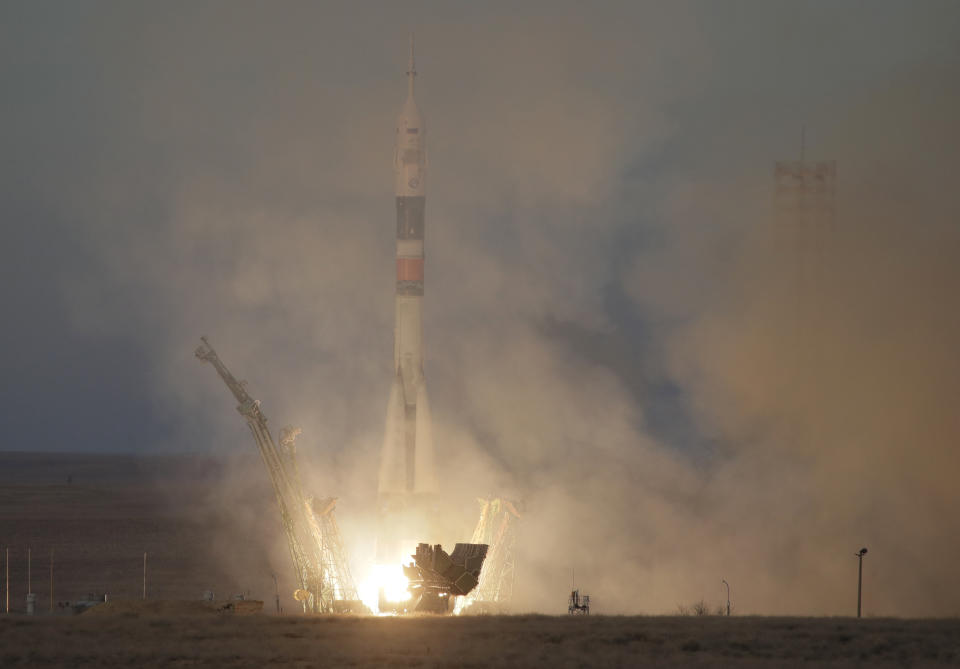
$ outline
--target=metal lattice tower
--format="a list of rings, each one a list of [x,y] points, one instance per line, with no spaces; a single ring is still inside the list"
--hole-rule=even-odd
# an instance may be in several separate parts
[[[777,162],[774,168],[774,201],[777,231],[780,242],[776,257],[788,258],[792,267],[789,282],[785,286],[783,323],[789,326],[786,336],[791,350],[785,351],[786,381],[796,389],[801,426],[797,434],[802,439],[815,440],[819,438],[822,409],[818,388],[809,376],[824,364],[825,345],[823,328],[831,297],[831,258],[836,226],[837,161],[808,162],[805,157],[805,132],[801,137],[801,160]]]
[[[515,581],[515,552],[520,514],[515,503],[502,498],[478,499],[481,506],[480,518],[471,539],[472,544],[488,544],[490,548],[482,570],[477,588],[463,599],[457,607],[458,612],[472,606],[481,610],[501,613],[509,610],[512,600]]]
[[[307,503],[314,521],[315,531],[322,546],[321,553],[322,571],[324,575],[322,600],[333,602],[333,612],[345,612],[347,607],[340,611],[338,602],[355,602],[358,598],[354,580],[349,565],[349,559],[343,543],[334,512],[337,498],[329,497],[321,499],[308,499]]]
[[[827,289],[827,258],[835,228],[837,161],[809,162],[805,161],[805,138],[801,138],[801,160],[776,162],[774,169],[776,222],[783,239],[792,248],[793,262],[792,300],[796,305],[796,325],[799,330],[808,330],[820,316],[823,297]]]
[[[204,336],[202,345],[196,349],[195,357],[212,365],[239,403],[237,410],[245,418],[257,445],[272,482],[298,583],[294,596],[303,606],[305,612],[333,612],[340,601],[355,602],[358,598],[338,529],[333,514],[334,502],[330,497],[318,515],[314,501],[303,494],[296,462],[295,439],[301,432],[300,428],[286,427],[280,431],[279,448],[274,442],[267,427],[267,419],[260,407],[260,403],[247,393],[245,383],[237,380],[219,358],[213,348]]]

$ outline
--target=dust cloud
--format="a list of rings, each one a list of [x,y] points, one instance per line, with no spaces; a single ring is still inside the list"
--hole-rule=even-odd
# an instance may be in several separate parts
[[[89,341],[132,341],[145,360],[146,398],[165,428],[136,442],[142,450],[229,453],[254,447],[222,384],[192,357],[200,335],[207,335],[233,373],[247,380],[274,427],[296,423],[310,490],[340,496],[339,521],[359,569],[372,547],[377,466],[392,364],[394,220],[391,165],[393,122],[403,98],[407,23],[418,30],[418,99],[429,124],[426,244],[425,353],[444,503],[445,544],[468,539],[477,515],[476,496],[502,495],[523,501],[517,611],[563,612],[572,574],[603,613],[668,613],[699,599],[719,605],[723,577],[732,584],[735,613],[850,614],[856,605],[856,550],[867,545],[865,610],[876,615],[957,615],[957,575],[958,369],[959,205],[948,176],[959,150],[960,56],[953,42],[960,14],[953,5],[930,3],[926,14],[903,3],[875,3],[865,26],[862,9],[842,4],[829,11],[780,3],[607,5],[586,16],[576,4],[550,3],[551,13],[502,5],[488,12],[444,3],[406,15],[392,5],[361,15],[345,6],[210,4],[174,10],[95,4],[70,20],[20,8],[15,23],[41,36],[31,44],[3,39],[20,75],[5,140],[19,161],[15,205],[36,215],[43,238],[76,249],[48,278],[73,337]],[[837,222],[826,249],[817,316],[795,328],[790,278],[796,250],[784,243],[772,205],[774,161],[798,158],[800,125],[809,126],[808,158],[839,161]],[[271,540],[271,563],[283,564],[283,543],[241,498],[246,483],[266,474],[248,460],[209,493],[210,505],[243,509],[252,530]]]

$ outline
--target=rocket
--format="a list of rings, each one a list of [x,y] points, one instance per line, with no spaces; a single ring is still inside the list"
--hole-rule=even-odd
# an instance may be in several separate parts
[[[423,369],[422,313],[424,294],[424,261],[425,193],[427,160],[425,123],[414,98],[415,70],[413,40],[411,35],[408,73],[408,94],[397,121],[394,154],[396,213],[396,277],[394,345],[394,371],[388,404],[377,491],[383,505],[393,507],[411,505],[413,499],[436,492],[436,483],[430,409]]]

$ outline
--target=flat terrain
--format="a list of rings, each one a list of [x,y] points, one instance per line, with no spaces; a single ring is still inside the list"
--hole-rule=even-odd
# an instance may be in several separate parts
[[[285,667],[593,667],[672,666],[723,667],[899,667],[954,666],[960,663],[960,621],[827,618],[565,617],[528,616],[375,618],[371,617],[320,617],[214,614],[169,616],[169,607],[162,616],[122,606],[116,611],[95,613],[96,608],[76,617],[0,616],[0,667]]]
[[[694,666],[707,667],[772,666],[883,667],[960,665],[960,621],[827,618],[482,616],[478,617],[316,617],[267,615],[275,609],[273,573],[277,572],[283,607],[294,611],[289,563],[268,480],[255,458],[245,478],[232,465],[193,458],[153,458],[0,452],[0,548],[10,546],[11,615],[0,615],[0,667],[284,667],[571,667]],[[264,602],[263,613],[248,615],[216,611],[238,591]],[[86,599],[88,593],[111,600],[76,617],[62,602]],[[38,616],[24,616],[28,578],[38,598]],[[149,554],[147,601],[141,601],[144,551]],[[55,594],[49,588],[49,551],[55,550]],[[205,590],[215,591],[220,601],[213,606],[198,601]],[[27,574],[27,548],[33,549],[32,575]]]
[[[250,480],[231,478],[223,463],[196,457],[146,457],[80,454],[37,454],[0,452],[0,569],[8,548],[10,553],[10,611],[25,612],[28,580],[38,599],[38,612],[50,611],[50,556],[54,553],[53,609],[60,611],[60,603],[108,595],[111,599],[140,598],[143,587],[143,553],[148,553],[147,597],[160,599],[199,599],[208,590],[225,599],[242,592],[258,599],[274,600],[273,574],[277,572],[282,593],[293,592],[293,580],[270,485],[262,465],[253,458]],[[272,547],[280,547],[279,556],[269,554]],[[33,556],[28,575],[28,548]]]

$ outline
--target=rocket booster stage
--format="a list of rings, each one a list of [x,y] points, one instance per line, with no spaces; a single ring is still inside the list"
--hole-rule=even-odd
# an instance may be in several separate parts
[[[424,245],[426,153],[425,126],[414,98],[415,69],[412,36],[408,75],[408,95],[397,122],[394,159],[397,222],[394,373],[387,411],[386,428],[379,475],[378,492],[382,498],[435,492],[436,487],[430,411],[423,371],[422,336],[422,307],[424,291]]]

